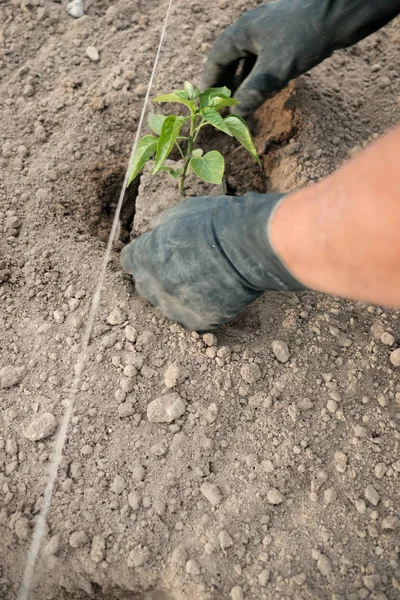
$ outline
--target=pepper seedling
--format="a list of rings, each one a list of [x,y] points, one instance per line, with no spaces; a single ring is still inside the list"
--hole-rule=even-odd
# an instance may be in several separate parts
[[[260,161],[246,123],[241,117],[231,114],[225,118],[219,113],[223,108],[238,105],[237,101],[231,97],[231,91],[226,87],[210,88],[202,92],[190,83],[185,81],[184,89],[161,95],[153,100],[157,103],[178,103],[184,105],[188,110],[190,114],[186,116],[165,115],[150,113],[148,119],[149,128],[157,135],[146,135],[139,140],[129,168],[128,185],[135,179],[147,162],[154,157],[155,162],[152,174],[162,171],[168,171],[178,182],[178,187],[181,195],[185,195],[185,179],[191,171],[201,179],[209,183],[217,185],[222,183],[225,166],[224,158],[219,151],[212,150],[204,154],[202,149],[195,146],[200,131],[205,125],[210,125],[230,136],[236,138],[259,165]],[[164,164],[175,147],[178,151],[183,161],[181,169],[172,169]]]

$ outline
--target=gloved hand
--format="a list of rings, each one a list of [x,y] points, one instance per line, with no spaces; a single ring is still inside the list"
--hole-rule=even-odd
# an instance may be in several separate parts
[[[232,90],[235,86],[235,74],[241,59],[245,59],[241,78],[242,82],[234,96],[241,104],[232,108],[234,112],[246,117],[253,112],[269,97],[281,89],[291,80],[306,72],[332,54],[334,50],[352,45],[381,27],[400,13],[400,0],[278,0],[263,5],[244,14],[237,22],[222,33],[213,46],[205,65],[202,83],[202,88],[226,85]]]
[[[290,273],[274,251],[269,240],[268,229],[271,216],[284,194],[263,194],[249,193],[241,197],[219,196],[197,197],[191,198],[166,211],[153,231],[144,234],[123,248],[121,255],[122,268],[133,276],[137,292],[149,301],[171,320],[175,320],[192,330],[207,331],[231,319],[255,300],[266,290],[297,290],[306,289]]]

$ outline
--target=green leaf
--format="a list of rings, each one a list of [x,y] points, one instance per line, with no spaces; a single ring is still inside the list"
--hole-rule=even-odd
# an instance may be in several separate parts
[[[191,158],[190,167],[197,176],[208,183],[217,184],[221,184],[224,172],[224,157],[217,151],[211,151],[199,158]]]
[[[192,155],[192,157],[197,158],[203,156],[203,150],[199,148],[200,149],[197,149],[193,150]]]
[[[161,133],[161,130],[164,122],[167,117],[163,115],[158,114],[151,112],[148,116],[148,124],[151,130],[158,135],[162,134]]]
[[[153,155],[156,152],[158,143],[158,138],[151,135],[147,135],[140,139],[138,143],[132,160],[129,168],[128,185],[135,179],[146,163]]]
[[[225,107],[238,105],[239,103],[238,101],[232,98],[226,98],[218,96],[214,96],[216,97],[211,98],[209,103],[209,107],[214,109],[214,110],[218,111],[222,108]]]
[[[231,133],[240,143],[251,155],[257,163],[261,165],[261,163],[254,145],[249,131],[246,122],[240,117],[236,115],[230,115],[224,120]]]
[[[210,105],[210,101],[215,97],[230,98],[231,96],[231,92],[228,88],[224,86],[225,87],[210,88],[201,93],[199,97],[200,103],[200,108],[204,108]]]
[[[161,171],[166,171],[170,173],[174,178],[178,178],[180,176],[180,172],[169,167],[165,167],[165,166],[158,169]]]
[[[154,102],[163,103],[167,102],[184,104],[192,110],[195,108],[194,102],[188,99],[186,92],[183,90],[178,90],[171,93],[163,94],[157,97],[153,100]]]
[[[228,135],[233,136],[230,129],[223,118],[221,116],[215,109],[207,107],[202,110],[201,113],[205,120],[212,125],[217,129],[222,131]]]
[[[185,82],[184,86],[187,97],[190,100],[196,100],[199,96],[201,92],[200,92],[199,88],[195,88],[190,82]]]
[[[172,115],[166,118],[163,124],[157,146],[157,150],[155,162],[155,166],[153,170],[153,174],[157,173],[169,155],[176,141],[182,127],[186,120],[186,118]]]

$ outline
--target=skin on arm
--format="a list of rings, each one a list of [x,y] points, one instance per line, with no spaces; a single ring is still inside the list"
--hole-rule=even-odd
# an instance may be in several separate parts
[[[278,207],[270,222],[269,231],[270,239],[277,253],[294,276],[308,287],[322,292],[387,306],[400,307],[400,127],[397,127],[328,177],[316,184],[287,196]]]

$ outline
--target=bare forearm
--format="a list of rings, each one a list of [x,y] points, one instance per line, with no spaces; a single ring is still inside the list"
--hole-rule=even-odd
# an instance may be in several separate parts
[[[310,288],[325,292],[379,304],[400,307],[400,193],[399,176],[400,154],[400,127],[387,135],[321,182],[288,196],[278,208],[270,226],[270,236],[276,250],[295,277]]]

